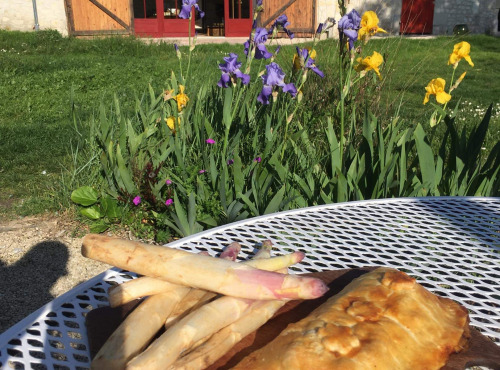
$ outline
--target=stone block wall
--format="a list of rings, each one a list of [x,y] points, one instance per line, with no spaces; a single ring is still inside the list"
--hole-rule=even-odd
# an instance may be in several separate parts
[[[35,29],[35,24],[33,6],[32,0],[0,0],[0,29],[24,31],[31,31]],[[39,28],[42,30],[49,29],[53,29],[58,31],[65,36],[68,34],[67,23],[64,0],[36,0]]]
[[[493,34],[497,33],[497,19],[500,5],[498,1],[494,0],[435,0],[435,7],[433,25],[433,34],[440,35],[453,34],[453,29],[456,24],[467,24],[471,33]]]

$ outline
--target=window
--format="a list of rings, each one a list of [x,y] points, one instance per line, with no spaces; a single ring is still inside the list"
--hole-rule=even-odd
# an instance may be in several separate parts
[[[163,0],[164,8],[164,18],[167,19],[178,18],[182,4],[182,0]]]
[[[234,19],[249,19],[250,17],[250,0],[229,0],[229,18]]]
[[[157,14],[156,7],[156,0],[133,0],[134,19],[135,18],[156,18]]]

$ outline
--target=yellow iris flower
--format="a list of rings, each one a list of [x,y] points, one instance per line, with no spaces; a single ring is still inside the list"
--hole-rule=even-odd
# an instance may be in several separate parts
[[[294,54],[293,63],[293,67],[294,71],[297,71],[301,69],[302,67],[300,58],[298,54],[296,53]],[[316,50],[313,49],[311,52],[311,47],[306,47],[306,48],[309,52],[309,58],[311,59],[315,59],[316,57]]]
[[[375,51],[374,51],[372,55],[365,58],[364,59],[360,58],[357,59],[358,64],[354,67],[357,72],[366,72],[372,70],[378,75],[379,79],[381,79],[381,75],[379,69],[380,65],[384,62],[382,55]]]
[[[470,55],[470,44],[467,42],[463,41],[461,42],[456,44],[455,43],[453,52],[449,55],[448,65],[453,65],[456,67],[461,59],[465,59],[469,64],[470,66],[474,67],[474,64],[471,59],[469,53]]]
[[[185,87],[186,86],[180,85],[179,86],[179,94],[176,95],[174,99],[177,101],[178,111],[181,112],[184,107],[186,107],[187,104],[189,100],[188,96],[184,93]]]
[[[425,88],[426,92],[423,104],[426,104],[429,100],[430,95],[436,95],[436,101],[440,104],[445,104],[451,99],[451,95],[444,91],[446,83],[444,79],[440,78],[435,78],[437,79],[432,79],[429,83]]]
[[[383,28],[378,27],[379,19],[374,11],[366,11],[363,15],[360,24],[360,28],[358,32],[358,38],[361,40],[365,40],[379,32],[388,33]]]
[[[165,118],[165,120],[167,125],[172,132],[175,133],[176,129],[175,122],[175,117],[173,116],[169,116],[171,117]],[[180,126],[181,122],[181,120],[179,116],[178,118],[178,126]]]

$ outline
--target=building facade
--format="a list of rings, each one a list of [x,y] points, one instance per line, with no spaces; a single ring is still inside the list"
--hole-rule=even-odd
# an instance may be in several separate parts
[[[454,26],[465,23],[471,33],[500,35],[498,20],[499,16],[500,0],[353,0],[349,0],[348,10],[355,8],[361,13],[367,10],[375,10],[380,19],[380,26],[388,31],[392,35],[397,35],[401,33],[443,35],[452,35]],[[71,16],[71,4],[76,5],[80,2],[90,0],[9,0],[0,2],[0,29],[27,31],[35,30],[35,13],[33,4],[36,4],[36,13],[38,21],[39,29],[55,29],[65,36],[71,33]],[[314,0],[313,8],[316,14],[313,21],[317,24],[324,21],[328,16],[338,20],[340,16],[337,0]],[[211,5],[214,0],[199,0],[200,5],[205,7],[210,14]],[[207,36],[223,36],[223,31],[216,32],[207,26]],[[290,11],[290,16],[285,9],[293,28],[294,21],[293,16],[298,17],[302,13]],[[220,7],[223,7],[223,0],[218,0]],[[123,0],[127,3],[132,3],[136,0]],[[106,5],[106,0],[99,0],[101,4]],[[137,26],[141,24],[141,20],[137,17]],[[132,22],[134,17],[132,9],[131,14]],[[421,27],[417,26],[420,21]],[[223,24],[224,20],[218,22]]]

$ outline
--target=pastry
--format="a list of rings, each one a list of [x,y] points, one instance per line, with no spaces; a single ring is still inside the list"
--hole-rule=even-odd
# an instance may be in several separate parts
[[[449,299],[436,296],[417,283],[415,279],[400,271],[388,268],[378,268],[354,280],[340,292],[315,310],[305,318],[290,325],[270,343],[249,355],[236,365],[235,369],[306,369],[438,369],[445,365],[450,354],[465,349],[469,335],[468,326],[468,314],[465,308]]]

